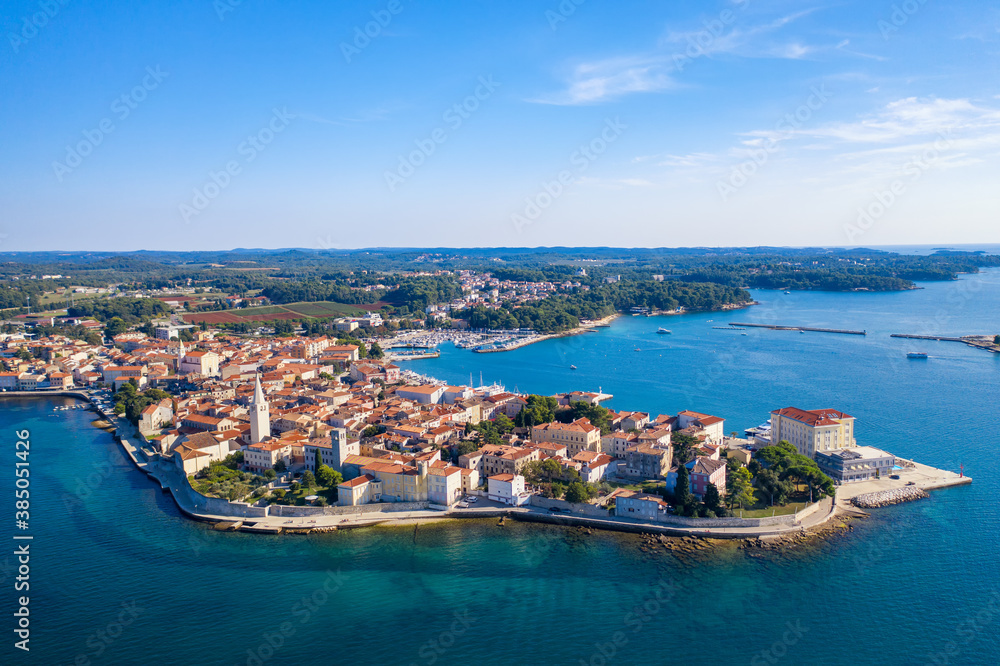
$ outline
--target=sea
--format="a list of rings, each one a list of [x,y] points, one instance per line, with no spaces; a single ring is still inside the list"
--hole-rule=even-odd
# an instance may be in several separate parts
[[[3,442],[0,505],[8,544],[0,552],[1,664],[186,664],[199,665],[344,664],[556,664],[602,666],[614,664],[827,664],[999,664],[1000,653],[1000,356],[955,343],[890,338],[891,333],[958,335],[1000,333],[1000,270],[989,270],[948,282],[921,283],[918,290],[890,293],[752,292],[759,304],[742,310],[647,318],[624,316],[600,331],[546,341],[508,353],[478,354],[445,345],[440,358],[408,362],[409,369],[454,383],[497,382],[522,392],[600,391],[613,394],[608,406],[659,414],[688,409],[724,417],[727,433],[758,425],[777,407],[834,408],[855,416],[858,442],[972,477],[972,485],[931,492],[931,498],[877,510],[827,539],[784,551],[743,550],[730,543],[688,555],[649,547],[638,536],[490,520],[350,531],[310,536],[266,536],[221,532],[182,517],[169,496],[131,465],[110,435],[92,426],[92,411],[53,411],[68,398],[0,399],[0,436]],[[29,431],[30,512],[24,530],[16,524],[16,441]],[[719,330],[732,321],[861,330],[865,335],[765,330]],[[30,652],[16,647],[20,624],[28,624]],[[24,565],[14,550],[27,544],[30,552]],[[908,360],[909,351],[927,352],[927,360]]]

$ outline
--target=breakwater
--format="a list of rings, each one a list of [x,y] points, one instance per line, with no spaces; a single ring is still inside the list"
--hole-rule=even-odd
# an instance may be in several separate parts
[[[887,506],[929,497],[925,491],[915,486],[906,486],[904,487],[864,494],[854,497],[850,500],[853,505],[860,508],[875,508]]]
[[[730,327],[743,327],[762,328],[774,330],[781,330],[815,332],[833,333],[855,335],[867,335],[866,330],[854,330],[838,329],[782,325],[730,322]]]

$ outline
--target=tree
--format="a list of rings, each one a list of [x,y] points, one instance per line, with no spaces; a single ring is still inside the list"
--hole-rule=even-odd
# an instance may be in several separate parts
[[[717,486],[713,483],[709,483],[704,496],[704,504],[711,512],[716,513],[721,507],[721,496]]]
[[[732,489],[729,494],[728,502],[730,509],[735,504],[739,504],[741,508],[755,504],[757,500],[751,483],[752,477],[748,469],[744,468],[740,468],[734,475]]]
[[[694,447],[700,444],[699,440],[693,436],[682,433],[676,432],[671,434],[671,443],[674,449],[673,460],[681,466],[695,458]]]
[[[328,488],[334,488],[344,481],[341,473],[324,464],[319,466],[316,473],[316,479],[319,483],[321,485]]]
[[[589,497],[587,489],[582,482],[573,482],[568,485],[565,492],[565,500],[572,503],[585,503]]]
[[[268,469],[264,471],[264,476],[267,480],[272,481],[277,477],[277,473],[272,469]]]
[[[679,464],[677,472],[677,479],[674,492],[674,499],[675,506],[686,506],[692,503],[692,497],[690,491],[690,484],[689,471],[685,464]]]
[[[379,434],[379,430],[378,426],[374,425],[369,425],[362,431],[361,436],[363,438],[369,438],[374,437]]]
[[[110,319],[107,324],[104,331],[105,337],[112,338],[127,331],[128,327],[127,323],[120,317],[115,316]]]
[[[993,342],[994,345],[1000,345],[1000,334],[996,335],[995,336]]]
[[[368,350],[368,357],[374,359],[381,359],[384,355],[384,353],[378,342],[372,342]]]
[[[316,486],[316,478],[314,474],[311,470],[306,470],[302,476],[302,483],[305,487],[310,489]]]
[[[274,464],[273,468],[277,473],[281,473],[286,471],[286,465],[284,461],[280,459]]]
[[[771,507],[776,503],[783,505],[787,500],[793,489],[791,483],[780,478],[777,472],[771,469],[762,469],[757,474],[755,480],[756,484],[760,491],[768,495]]]
[[[494,420],[494,425],[501,434],[508,434],[514,430],[514,422],[504,414],[500,413]]]

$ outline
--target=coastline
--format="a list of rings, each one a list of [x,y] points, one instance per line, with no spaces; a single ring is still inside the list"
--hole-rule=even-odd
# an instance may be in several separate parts
[[[535,343],[547,340],[573,336],[593,331],[597,329],[609,326],[613,321],[626,315],[622,313],[615,313],[599,320],[591,321],[564,332],[535,336],[513,342],[503,348],[483,350],[474,350],[474,353],[496,353],[515,350]],[[748,308],[759,304],[756,300],[747,302],[735,304],[726,304],[718,308],[704,309],[689,309],[681,311],[671,311],[655,310],[646,315],[651,317],[660,316],[680,316],[700,312],[721,312]]]
[[[778,540],[828,532],[830,521],[871,515],[851,505],[850,500],[858,495],[912,486],[924,491],[970,484],[971,478],[910,461],[899,472],[898,479],[885,478],[839,486],[834,500],[822,500],[783,520],[763,519],[694,519],[686,526],[677,523],[686,519],[673,518],[660,522],[647,522],[622,517],[585,515],[566,512],[555,514],[537,506],[513,507],[502,505],[462,509],[424,506],[396,508],[391,504],[356,507],[285,507],[278,505],[260,507],[203,496],[192,488],[186,476],[172,462],[132,444],[128,438],[139,436],[137,430],[120,417],[100,414],[107,419],[108,428],[93,420],[90,424],[112,435],[135,466],[171,496],[182,515],[196,521],[210,523],[219,529],[271,534],[306,534],[376,526],[397,527],[438,522],[458,525],[460,520],[496,518],[609,531],[709,539]],[[67,397],[91,402],[83,391],[8,392],[0,395],[21,398]],[[613,317],[592,324],[600,325]]]

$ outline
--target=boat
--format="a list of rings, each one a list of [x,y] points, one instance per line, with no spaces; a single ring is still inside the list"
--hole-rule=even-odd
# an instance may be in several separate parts
[[[928,354],[923,352],[907,352],[907,358],[914,359],[928,359]]]
[[[576,370],[578,366],[572,365],[570,367],[571,370]]]
[[[638,352],[642,351],[641,348],[635,348],[634,351]]]
[[[798,331],[801,333],[799,334],[805,334],[806,332],[802,330]]]
[[[748,333],[741,333],[742,336],[748,336]]]
[[[785,292],[784,290],[784,294],[786,295],[790,295],[791,293],[791,292],[786,290]]]
[[[658,334],[671,334],[671,330],[660,327],[657,331]]]

